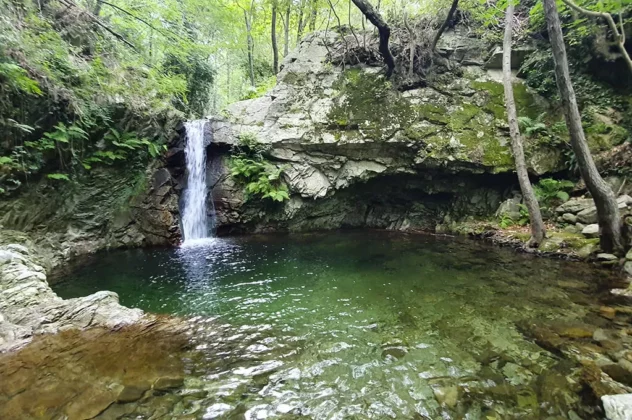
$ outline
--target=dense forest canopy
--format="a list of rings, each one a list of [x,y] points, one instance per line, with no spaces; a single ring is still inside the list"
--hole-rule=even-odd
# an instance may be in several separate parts
[[[378,32],[352,0],[145,0],[141,1],[119,0],[1,0],[0,5],[0,150],[0,193],[8,194],[37,173],[62,181],[98,165],[109,165],[126,160],[136,164],[162,153],[170,128],[179,120],[219,113],[229,103],[262,95],[276,84],[275,69],[303,37],[314,31],[348,31],[355,37]],[[421,1],[379,0],[368,3],[392,29],[391,42],[400,45],[395,60],[402,60],[395,73],[402,77],[414,67],[405,63],[410,50],[401,45],[421,45],[427,50],[445,28],[462,23],[473,36],[501,45],[506,0],[425,0]],[[622,99],[586,80],[585,69],[592,64],[591,57],[612,61],[620,59],[622,49],[615,46],[621,34],[614,34],[604,18],[582,14],[582,7],[595,13],[610,12],[624,36],[630,15],[630,1],[595,1],[559,2],[569,54],[580,64],[572,68],[580,73],[578,96],[602,101],[602,105],[627,106]],[[516,5],[515,42],[541,42],[547,39],[542,3],[528,0]],[[554,98],[556,94],[550,50],[543,42],[527,61],[522,73],[536,90]],[[457,11],[447,19],[450,8]]]

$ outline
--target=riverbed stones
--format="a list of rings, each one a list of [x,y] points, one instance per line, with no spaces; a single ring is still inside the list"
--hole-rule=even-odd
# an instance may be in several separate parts
[[[157,379],[153,385],[153,389],[156,390],[162,391],[183,386],[184,382],[184,378],[181,376],[165,376]]]

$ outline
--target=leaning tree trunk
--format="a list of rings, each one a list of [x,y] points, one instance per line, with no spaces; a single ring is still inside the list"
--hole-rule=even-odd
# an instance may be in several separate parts
[[[387,23],[383,19],[379,13],[372,6],[367,0],[352,0],[353,2],[373,25],[378,29],[379,35],[379,50],[387,67],[387,71],[386,76],[389,77],[392,75],[395,68],[395,60],[389,49],[389,41],[391,30]]]
[[[457,8],[459,0],[453,0],[452,4],[445,21],[444,21],[442,25],[437,32],[433,40],[432,47],[432,51],[436,51],[436,46],[441,36],[449,24],[450,20],[452,19],[455,12]]]
[[[619,212],[615,195],[609,186],[601,177],[594,162],[585,137],[574,91],[570,77],[566,53],[560,21],[555,0],[543,0],[549,36],[552,48],[557,83],[560,94],[563,111],[570,136],[571,145],[576,156],[581,175],[595,203],[600,227],[600,243],[603,250],[609,252],[622,253],[624,249]]]
[[[278,47],[276,33],[277,8],[277,3],[275,0],[272,5],[271,30],[271,39],[273,54],[273,69],[275,76],[279,70],[279,60]]]
[[[511,61],[512,39],[512,26],[514,11],[514,5],[510,1],[507,7],[505,29],[503,45],[503,53],[502,64],[505,101],[511,140],[511,145],[514,157],[517,175],[525,204],[530,217],[531,237],[527,244],[530,247],[538,247],[542,242],[545,236],[546,232],[539,205],[529,178],[523,147],[521,134],[519,128],[512,84]]]

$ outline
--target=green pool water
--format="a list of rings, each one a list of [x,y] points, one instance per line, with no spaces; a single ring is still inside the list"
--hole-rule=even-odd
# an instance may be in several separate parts
[[[166,418],[220,418],[411,419],[600,418],[593,407],[581,400],[577,384],[577,365],[539,347],[520,332],[519,325],[524,322],[592,322],[600,305],[593,297],[608,276],[583,264],[543,259],[467,240],[366,231],[362,232],[244,237],[214,240],[206,245],[183,249],[129,250],[101,254],[72,274],[54,289],[63,298],[83,296],[103,289],[118,292],[122,304],[150,312],[187,317],[192,326],[191,349],[186,355],[185,390],[178,395],[192,395],[168,406]],[[150,398],[136,403],[139,408],[124,418],[143,418],[141,411],[158,402]]]

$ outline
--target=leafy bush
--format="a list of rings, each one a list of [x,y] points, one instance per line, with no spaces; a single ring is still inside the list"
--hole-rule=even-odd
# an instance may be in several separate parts
[[[569,192],[574,188],[574,182],[567,180],[556,180],[552,178],[543,178],[534,187],[534,191],[538,200],[542,205],[547,206],[568,201],[570,197]]]
[[[242,134],[239,139],[239,145],[233,149],[233,155],[229,162],[230,175],[245,186],[246,198],[257,197],[278,202],[282,202],[289,199],[288,189],[281,177],[284,169],[275,166],[263,157],[263,153],[266,148],[266,146],[258,142],[255,136],[251,134]]]

